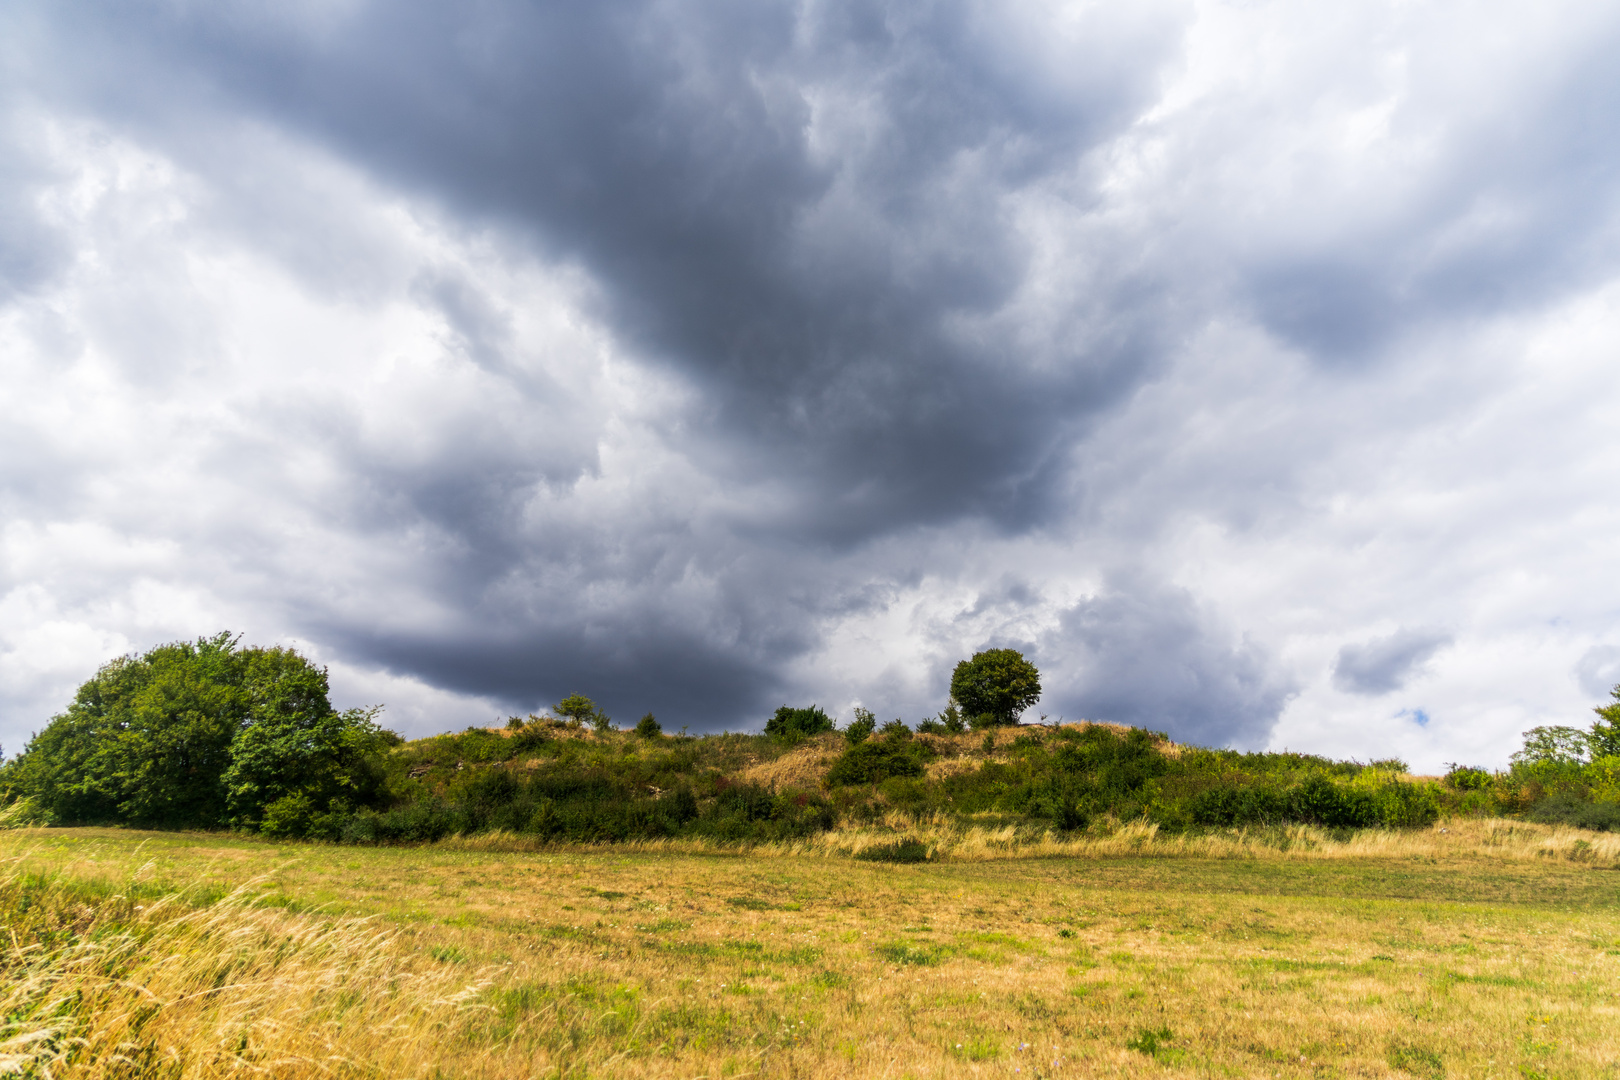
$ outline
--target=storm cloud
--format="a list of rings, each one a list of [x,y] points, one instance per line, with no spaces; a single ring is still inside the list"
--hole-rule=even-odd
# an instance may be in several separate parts
[[[1404,688],[1408,682],[1437,651],[1452,643],[1452,635],[1434,630],[1403,629],[1386,636],[1359,643],[1343,645],[1339,651],[1333,674],[1333,684],[1339,690],[1353,694],[1380,695]]]
[[[1616,338],[1617,18],[1574,6],[1479,14],[1450,6],[1095,5],[940,3],[352,3],[329,4],[14,3],[0,17],[0,366],[0,658],[6,746],[18,746],[109,655],[223,627],[301,646],[329,664],[345,699],[383,702],[414,733],[535,708],[571,692],[697,730],[755,726],[784,699],[918,716],[942,707],[951,664],[976,648],[1009,643],[1039,658],[1049,714],[1140,724],[1203,742],[1443,759],[1459,739],[1505,758],[1519,729],[1581,707],[1567,674],[1613,631],[1617,610],[1577,583],[1612,576],[1611,557],[1571,539],[1614,515],[1599,498],[1620,462],[1602,413],[1619,390],[1599,379]],[[1376,704],[1434,657],[1419,733]],[[1379,630],[1391,625],[1455,627],[1450,637]]]

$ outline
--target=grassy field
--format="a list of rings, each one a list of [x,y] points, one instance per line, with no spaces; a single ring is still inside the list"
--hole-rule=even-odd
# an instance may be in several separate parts
[[[1620,1077],[1620,869],[1601,838],[1506,822],[1477,822],[1417,833],[1332,837],[1295,830],[1293,842],[1157,843],[1150,835],[1043,858],[982,844],[977,858],[898,866],[788,848],[740,854],[690,848],[547,850],[494,839],[412,848],[365,848],[279,843],[240,836],[59,829],[0,832],[7,944],[0,1070],[62,1076],[601,1076],[966,1077],[1217,1076]]]

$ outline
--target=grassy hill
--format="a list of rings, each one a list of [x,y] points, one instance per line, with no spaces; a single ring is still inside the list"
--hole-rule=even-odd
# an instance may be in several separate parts
[[[589,842],[690,838],[724,842],[780,842],[862,824],[954,821],[962,827],[1010,828],[1023,837],[1116,831],[1125,822],[1145,822],[1172,832],[1305,824],[1331,829],[1426,826],[1460,795],[1436,780],[1411,778],[1397,760],[1365,764],[1306,755],[1212,750],[1177,745],[1157,733],[1105,724],[1006,727],[958,734],[914,733],[897,724],[857,743],[834,731],[805,738],[737,734],[693,736],[592,729],[576,722],[531,717],[502,728],[469,730],[407,742],[387,754],[385,804],[379,808],[285,816],[267,823],[265,831],[363,843],[419,841],[494,831],[552,841]]]

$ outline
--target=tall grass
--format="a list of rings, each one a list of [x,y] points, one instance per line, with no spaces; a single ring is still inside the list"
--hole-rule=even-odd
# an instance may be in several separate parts
[[[1615,1075],[1613,964],[1620,953],[1607,878],[1554,830],[1505,823],[1473,832],[1266,836],[1211,836],[1231,858],[1164,857],[1182,842],[1138,823],[1089,838],[1101,859],[1008,859],[1029,837],[985,824],[956,836],[960,859],[891,867],[817,848],[790,859],[756,844],[751,857],[642,853],[624,845],[538,854],[454,849],[497,844],[491,835],[405,849],[296,844],[229,835],[130,834],[111,830],[17,830],[0,835],[0,906],[0,1070],[41,1077],[642,1077],[1101,1076],[1381,1076],[1403,1074],[1594,1077]],[[881,824],[828,839],[869,852],[906,846]],[[321,906],[380,913],[375,921],[335,916]],[[176,891],[161,881],[206,882]]]
[[[114,893],[66,879],[29,875],[15,861],[0,886],[0,906],[10,933],[0,957],[0,1072],[45,1077],[239,1077],[244,1075],[390,1077],[419,1075],[439,1056],[445,1033],[463,1023],[488,975],[435,968],[397,947],[396,934],[366,921],[318,918],[255,905],[256,889],[244,886],[201,908],[182,892],[147,898],[137,881]]]
[[[1067,832],[1025,823],[980,824],[956,815],[940,814],[921,818],[898,810],[873,821],[787,841],[730,843],[704,838],[661,838],[601,846],[602,850],[660,852],[801,855],[830,858],[856,856],[907,839],[926,846],[930,861],[966,863],[1035,858],[1108,858],[1112,857],[1324,860],[1358,858],[1448,858],[1478,856],[1519,861],[1547,860],[1620,867],[1620,835],[1506,819],[1449,819],[1431,828],[1338,830],[1299,825],[1170,832],[1149,821],[1099,820],[1083,832]],[[551,843],[518,833],[496,831],[444,839],[434,846],[453,850],[530,852],[564,850],[596,850],[599,846]]]

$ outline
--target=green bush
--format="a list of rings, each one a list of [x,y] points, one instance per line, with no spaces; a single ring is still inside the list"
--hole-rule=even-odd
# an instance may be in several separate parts
[[[765,733],[776,738],[795,741],[811,736],[834,730],[834,721],[822,710],[815,705],[805,708],[794,708],[784,705],[777,709],[774,715],[766,722]]]
[[[961,734],[968,730],[968,724],[956,703],[952,701],[937,717],[928,718],[918,723],[916,730],[920,733],[940,735],[948,735]]]
[[[928,847],[919,841],[909,837],[890,844],[882,844],[870,846],[853,855],[856,860],[896,863],[916,863],[927,862],[929,855]]]
[[[1482,768],[1463,766],[1451,763],[1443,782],[1459,791],[1480,791],[1490,788],[1494,779],[1492,773]]]
[[[651,712],[643,716],[636,726],[635,733],[640,737],[646,739],[656,739],[662,735],[662,727]]]
[[[854,711],[856,718],[846,727],[844,734],[847,742],[852,746],[862,743],[872,735],[876,728],[876,722],[874,714],[869,710],[857,706]]]
[[[1550,796],[1533,806],[1527,816],[1530,820],[1546,824],[1568,825],[1591,830],[1620,832],[1620,804],[1612,802],[1589,802],[1567,792]]]
[[[889,737],[868,740],[850,747],[835,761],[828,773],[828,784],[835,785],[875,784],[892,777],[917,777],[925,774],[925,765],[930,753],[926,745],[910,740],[908,730],[906,738]]]

